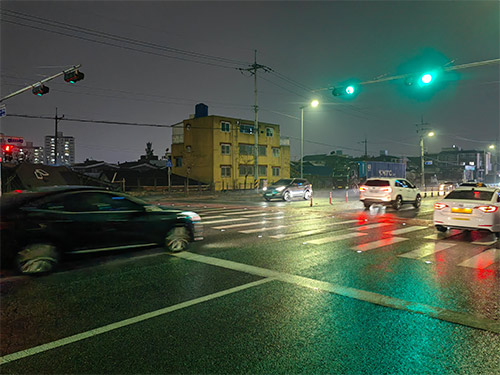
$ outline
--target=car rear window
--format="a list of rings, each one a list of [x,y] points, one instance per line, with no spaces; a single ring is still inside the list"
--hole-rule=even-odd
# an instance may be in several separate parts
[[[478,200],[491,201],[494,193],[493,191],[470,190],[454,190],[447,195],[444,199],[468,200]]]
[[[376,179],[378,180],[370,180],[366,181],[365,186],[390,186],[390,184],[388,180],[380,180]]]

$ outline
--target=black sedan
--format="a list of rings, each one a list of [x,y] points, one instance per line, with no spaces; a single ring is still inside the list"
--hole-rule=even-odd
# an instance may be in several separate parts
[[[127,195],[89,187],[59,187],[44,191],[12,193],[4,195],[1,199],[1,226],[0,224],[2,267],[14,266],[23,274],[47,273],[53,270],[61,259],[70,254],[78,254],[138,248],[160,245],[170,252],[184,251],[192,241],[202,238],[200,216],[193,212],[183,212],[151,204]]]

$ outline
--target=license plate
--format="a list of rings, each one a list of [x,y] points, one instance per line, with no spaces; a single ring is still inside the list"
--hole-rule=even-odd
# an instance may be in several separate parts
[[[457,220],[461,220],[468,221],[471,219],[464,217],[455,217],[452,219]]]
[[[472,213],[472,209],[470,208],[453,208],[451,209],[452,213],[461,213],[470,214]]]

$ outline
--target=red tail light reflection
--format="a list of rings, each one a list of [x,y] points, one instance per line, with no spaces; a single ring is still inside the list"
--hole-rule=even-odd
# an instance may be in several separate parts
[[[473,208],[476,209],[477,209],[485,213],[492,213],[497,211],[499,207],[495,206],[487,205],[489,206],[478,206]]]

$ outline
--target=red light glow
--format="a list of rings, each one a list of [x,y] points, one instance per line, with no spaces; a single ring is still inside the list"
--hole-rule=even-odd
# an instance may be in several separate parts
[[[435,203],[434,205],[434,209],[439,210],[443,209],[444,208],[448,207],[449,206],[443,203]]]
[[[498,209],[498,207],[496,206],[489,205],[487,206],[478,206],[473,209],[477,209],[485,213],[492,213],[497,211]]]

